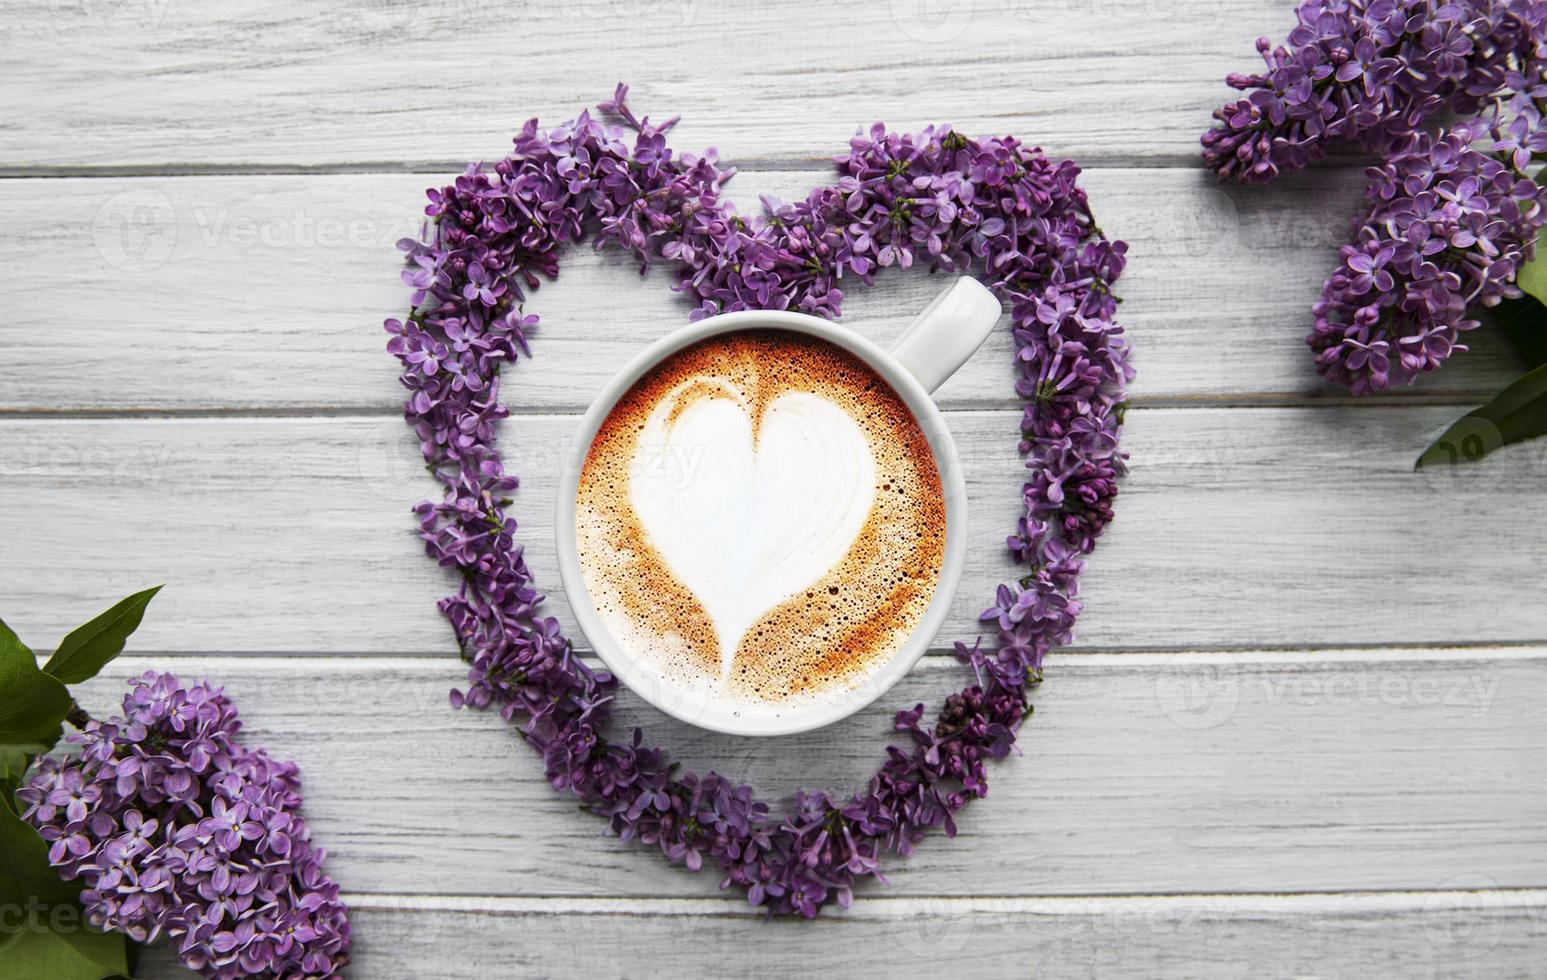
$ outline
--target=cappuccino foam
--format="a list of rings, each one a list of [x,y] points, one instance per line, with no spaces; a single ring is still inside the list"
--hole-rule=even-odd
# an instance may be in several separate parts
[[[656,365],[618,400],[589,448],[577,491],[576,530],[581,571],[599,616],[617,642],[672,683],[742,702],[769,704],[843,694],[891,657],[915,630],[934,594],[945,550],[945,508],[939,475],[927,438],[900,396],[864,362],[836,345],[795,332],[764,329],[720,335],[686,348]]]

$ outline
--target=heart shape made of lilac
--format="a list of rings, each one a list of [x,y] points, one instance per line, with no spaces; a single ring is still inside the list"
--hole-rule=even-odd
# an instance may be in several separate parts
[[[839,181],[790,206],[766,200],[763,217],[743,219],[719,193],[734,171],[719,168],[714,154],[675,156],[664,140],[675,119],[658,125],[629,111],[622,86],[601,109],[625,125],[607,127],[586,112],[548,132],[528,121],[509,155],[489,168],[474,164],[450,186],[430,190],[423,240],[404,240],[412,309],[385,324],[409,394],[404,411],[446,496],[415,507],[428,554],[463,577],[458,592],[440,601],[469,665],[467,690],[452,691],[453,705],[498,709],[542,756],[550,785],[574,794],[622,839],[638,839],[694,871],[709,862],[769,913],[814,916],[830,901],[847,907],[856,881],[880,874],[886,853],[907,855],[933,826],[955,835],[954,813],[987,792],[987,763],[1010,754],[1049,649],[1068,642],[1079,610],[1078,575],[1108,521],[1125,459],[1117,444],[1131,370],[1111,288],[1125,265],[1126,245],[1106,239],[1094,221],[1074,163],[1055,162],[1011,137],[973,140],[944,125],[901,136],[877,124],[838,158]],[[974,272],[1010,309],[1027,478],[1020,490],[1027,510],[1006,543],[1028,574],[1001,587],[981,619],[995,627],[993,642],[954,645],[976,682],[949,698],[931,726],[921,704],[896,714],[902,737],[864,789],[843,800],[822,791],[802,791],[784,816],[723,775],[682,773],[635,730],[627,741],[605,736],[616,679],[586,664],[541,605],[505,509],[518,481],[502,467],[493,424],[508,414],[498,397],[500,367],[530,353],[526,338],[538,320],[523,309],[526,292],[557,273],[559,247],[588,237],[599,247],[622,247],[642,264],[662,260],[675,266],[675,287],[696,302],[691,319],[739,309],[790,309],[836,319],[848,279],[871,285],[877,269],[923,262],[933,271]]]

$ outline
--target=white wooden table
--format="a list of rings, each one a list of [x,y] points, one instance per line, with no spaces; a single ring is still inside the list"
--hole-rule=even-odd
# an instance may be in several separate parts
[[[357,976],[904,974],[1282,976],[1541,975],[1547,966],[1547,443],[1524,446],[1462,473],[1413,474],[1410,463],[1437,430],[1519,370],[1494,337],[1415,388],[1357,401],[1318,381],[1302,341],[1309,309],[1362,192],[1359,161],[1333,163],[1264,188],[1218,190],[1198,164],[1197,141],[1230,71],[1251,69],[1256,35],[1284,36],[1291,0],[896,0],[720,6],[694,0],[492,4],[3,0],[0,251],[8,287],[0,356],[0,613],[37,646],[134,588],[167,582],[126,655],[86,693],[89,709],[108,712],[126,677],[152,667],[224,682],[248,720],[247,737],[301,763],[310,820],[355,913]],[[764,922],[701,876],[614,840],[544,783],[538,762],[497,718],[446,706],[463,673],[434,602],[452,582],[421,554],[408,507],[434,490],[417,462],[380,321],[404,302],[393,241],[413,230],[423,188],[502,150],[527,116],[557,122],[609,95],[622,78],[641,112],[684,115],[674,147],[716,146],[743,171],[729,186],[750,209],[761,191],[791,197],[828,178],[827,158],[869,121],[1014,134],[1080,161],[1101,225],[1133,247],[1120,290],[1140,372],[1125,436],[1133,460],[1114,527],[1091,563],[1078,645],[1053,657],[1022,746],[950,842],[935,837],[850,910],[809,923]],[[877,764],[893,710],[958,687],[962,670],[944,653],[1010,570],[1001,546],[1020,496],[1007,336],[998,336],[941,392],[970,473],[976,551],[941,646],[899,689],[852,721],[809,736],[749,741],[690,731],[625,698],[622,710],[692,766],[713,766],[780,796],[807,784],[852,788]],[[554,614],[573,625],[557,579],[550,526],[557,459],[590,394],[639,346],[686,315],[661,273],[639,284],[627,262],[577,249],[534,303],[545,324],[507,390],[517,410],[500,435],[524,481],[515,509]],[[884,342],[940,283],[898,273],[850,300],[845,322]],[[178,974],[164,950],[146,974]]]

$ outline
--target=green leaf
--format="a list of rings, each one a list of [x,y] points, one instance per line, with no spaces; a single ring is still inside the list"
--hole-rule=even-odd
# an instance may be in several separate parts
[[[1493,315],[1519,353],[1526,359],[1528,368],[1534,368],[1547,363],[1547,311],[1542,304],[1547,304],[1547,257],[1542,248],[1544,236],[1539,235],[1533,250],[1533,259],[1517,270],[1516,283],[1526,296],[1516,300],[1505,300],[1493,309]],[[1538,170],[1531,178],[1539,184],[1547,180],[1547,166]]]
[[[45,667],[45,671],[67,684],[79,683],[94,677],[102,668],[122,651],[128,638],[140,624],[146,607],[162,586],[156,586],[125,598],[103,613],[73,631],[64,638]]]
[[[48,909],[28,917],[27,922],[14,932],[0,934],[0,980],[101,980],[108,977],[129,975],[127,940],[123,935],[99,932],[84,923],[78,909],[70,916],[63,910]],[[66,917],[74,924],[55,932],[51,926],[61,924]]]
[[[1547,306],[1533,296],[1528,295],[1518,298],[1504,300],[1494,307],[1485,310],[1486,315],[1503,331],[1514,348],[1526,362],[1527,369],[1547,364]],[[1547,272],[1547,263],[1542,268]]]
[[[18,778],[32,755],[44,753],[57,741],[61,726],[72,705],[72,699],[62,682],[38,669],[35,656],[4,623],[0,621],[0,778]]]
[[[1457,420],[1417,460],[1415,470],[1431,463],[1475,462],[1500,447],[1547,434],[1547,364],[1531,370],[1501,391],[1492,401]]]
[[[1538,239],[1537,258],[1523,265],[1517,272],[1516,283],[1522,291],[1542,302],[1547,302],[1547,262],[1539,260],[1543,253],[1540,248],[1542,241]]]
[[[53,746],[41,742],[30,744],[16,744],[0,745],[0,788],[9,785],[13,787],[20,782],[36,756],[46,753]]]
[[[0,980],[27,980],[44,977],[71,980],[100,980],[105,977],[131,975],[130,944],[122,935],[100,933],[88,926],[78,900],[79,884],[62,880],[48,862],[46,842],[18,815],[9,793],[0,799]]]

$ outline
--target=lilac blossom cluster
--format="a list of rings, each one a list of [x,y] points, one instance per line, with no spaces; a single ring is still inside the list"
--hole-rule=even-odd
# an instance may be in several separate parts
[[[1202,136],[1205,161],[1221,178],[1264,183],[1283,171],[1302,168],[1342,142],[1381,152],[1443,111],[1470,113],[1484,105],[1505,83],[1513,57],[1531,48],[1528,25],[1540,20],[1539,0],[1303,0],[1286,44],[1274,48],[1268,38],[1258,38],[1257,47],[1267,65],[1264,73],[1228,75],[1227,84],[1250,94],[1215,111],[1216,126]]]
[[[1258,42],[1270,68],[1264,75],[1230,76],[1231,85],[1252,91],[1248,98],[1215,112],[1220,124],[1203,136],[1205,160],[1219,177],[1261,182],[1318,158],[1335,142],[1352,143],[1381,153],[1381,165],[1369,169],[1365,209],[1313,309],[1314,324],[1307,338],[1319,372],[1359,395],[1409,383],[1465,348],[1460,336],[1479,324],[1468,313],[1520,294],[1515,282],[1520,267],[1534,258],[1536,234],[1546,220],[1544,189],[1533,179],[1533,162],[1547,150],[1547,131],[1542,121],[1544,41],[1547,37],[1547,1],[1523,0],[1306,0],[1287,45],[1270,51],[1266,38]],[[1478,113],[1431,132],[1422,128],[1442,111]]]
[[[123,717],[91,722],[67,740],[81,747],[77,757],[40,759],[28,784],[16,792],[27,819],[49,845],[49,859],[65,879],[82,881],[81,901],[91,922],[145,944],[166,936],[177,942],[182,964],[211,978],[321,978],[337,976],[349,960],[350,926],[335,883],[321,870],[325,851],[311,847],[308,828],[300,813],[300,780],[296,766],[244,748],[235,740],[240,724],[233,703],[218,689],[199,684],[185,687],[172,675],[148,673],[133,682],[123,701]]]
[[[1434,370],[1455,351],[1465,350],[1460,334],[1479,325],[1467,309],[1497,304],[1502,298],[1522,295],[1514,282],[1519,268],[1533,257],[1537,232],[1547,220],[1547,190],[1525,175],[1534,155],[1547,148],[1547,128],[1527,96],[1520,98],[1510,125],[1463,123],[1437,135],[1411,134],[1369,173],[1368,210],[1351,243],[1340,247],[1340,266],[1325,283],[1308,340],[1322,375],[1361,394],[1409,383],[1421,373]],[[1488,153],[1471,146],[1479,128],[1491,129],[1496,143]]]
[[[986,763],[1009,754],[1048,649],[1067,640],[1080,607],[1076,594],[1082,559],[1106,525],[1123,463],[1117,429],[1131,372],[1110,286],[1123,270],[1125,245],[1107,241],[1094,224],[1073,163],[1057,163],[1011,139],[970,140],[945,126],[903,136],[876,125],[838,159],[839,180],[794,204],[765,201],[764,216],[743,219],[720,195],[729,176],[713,156],[673,155],[664,139],[675,120],[655,125],[628,110],[623,86],[602,110],[621,117],[628,129],[604,125],[587,113],[550,131],[525,126],[510,156],[489,167],[473,166],[450,186],[430,191],[425,240],[404,242],[413,297],[410,315],[385,322],[409,393],[404,409],[446,497],[415,508],[427,552],[463,578],[459,591],[441,602],[470,665],[467,690],[452,692],[453,705],[498,710],[541,753],[551,786],[574,794],[622,839],[636,839],[692,870],[709,864],[770,913],[815,916],[827,902],[849,903],[855,883],[880,874],[885,853],[908,854],[932,827],[954,834],[953,814],[987,791]],[[693,318],[746,308],[792,309],[837,318],[847,282],[870,283],[888,265],[975,273],[1012,308],[1019,390],[1025,402],[1021,448],[1027,457],[1026,514],[1009,544],[1028,574],[1003,588],[984,619],[997,625],[997,642],[957,646],[977,682],[951,698],[931,723],[920,705],[897,714],[899,739],[865,789],[844,800],[820,791],[798,793],[792,812],[777,817],[750,789],[715,774],[682,773],[635,730],[631,739],[605,735],[616,680],[581,661],[552,618],[545,618],[506,507],[519,481],[504,470],[495,442],[500,370],[526,351],[536,318],[523,311],[525,292],[556,272],[558,249],[585,237],[675,269],[675,287],[694,302]]]

